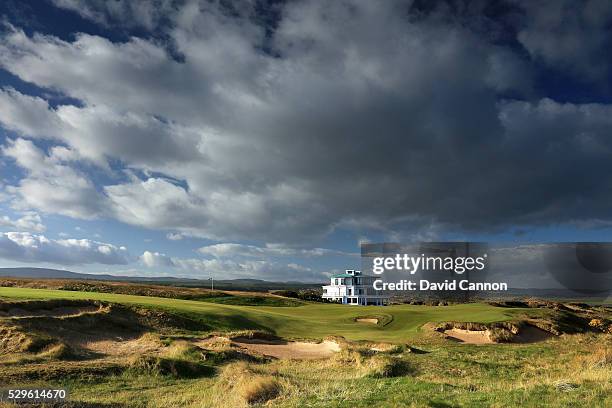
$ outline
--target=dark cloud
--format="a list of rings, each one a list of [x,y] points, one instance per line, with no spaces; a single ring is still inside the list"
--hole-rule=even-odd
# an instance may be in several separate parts
[[[1,124],[27,138],[51,138],[66,145],[66,150],[39,154],[42,161],[52,163],[56,173],[31,169],[37,165],[11,154],[28,173],[18,186],[11,187],[16,202],[25,207],[75,216],[110,216],[129,224],[217,239],[254,239],[272,243],[317,239],[340,227],[367,230],[373,226],[391,231],[472,230],[501,230],[509,227],[609,219],[610,196],[606,174],[612,170],[609,159],[610,105],[561,103],[537,94],[538,64],[550,65],[598,82],[609,67],[599,53],[606,30],[600,3],[588,2],[576,24],[565,25],[567,3],[551,4],[550,22],[537,6],[515,1],[492,9],[483,3],[464,8],[441,3],[429,10],[395,2],[382,4],[366,1],[330,2],[311,0],[276,6],[274,22],[265,26],[250,12],[230,13],[207,2],[189,1],[163,10],[165,32],[181,59],[176,59],[162,40],[135,37],[120,43],[84,33],[70,42],[43,35],[30,36],[11,26],[0,45],[0,65],[23,80],[82,101],[82,106],[49,107],[44,100],[6,89],[2,94]],[[107,161],[115,159],[151,177],[134,176],[119,184],[95,186],[71,168],[73,162],[88,160],[109,172]],[[119,1],[114,12],[94,1],[81,14],[105,24],[121,24],[121,18],[141,19],[142,26],[154,25],[155,16]],[[71,199],[56,203],[36,190],[62,171],[79,183],[57,189]],[[561,51],[548,47],[558,30],[563,28]],[[569,46],[571,37],[589,46],[574,50]],[[76,9],[77,1],[60,1],[62,6]],[[154,7],[158,2],[143,2],[141,7]]]
[[[612,62],[609,51],[612,46],[612,37],[609,32],[612,22],[612,4],[605,0],[589,0],[585,1],[565,0],[530,1],[526,0],[518,2],[525,12],[525,19],[519,30],[517,38],[528,51],[532,57],[555,69],[566,70],[584,82],[604,83],[609,86],[610,74]]]

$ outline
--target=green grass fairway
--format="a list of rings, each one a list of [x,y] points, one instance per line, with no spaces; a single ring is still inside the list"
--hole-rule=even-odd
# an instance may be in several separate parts
[[[449,306],[425,306],[403,305],[382,307],[370,306],[355,306],[311,303],[298,307],[239,306],[195,301],[117,294],[38,289],[1,287],[0,297],[19,299],[90,299],[159,308],[198,320],[210,326],[212,330],[232,330],[253,329],[268,330],[284,338],[308,338],[317,339],[332,335],[339,335],[351,340],[367,340],[400,342],[413,337],[418,334],[420,327],[427,322],[452,321],[489,322],[510,320],[518,314],[534,313],[534,310],[516,308],[508,309],[481,304],[464,304]],[[383,327],[355,322],[357,316],[386,315],[392,320]]]

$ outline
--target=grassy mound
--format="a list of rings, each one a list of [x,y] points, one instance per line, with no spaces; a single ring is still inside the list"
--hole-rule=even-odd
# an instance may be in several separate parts
[[[221,372],[217,386],[217,394],[225,397],[223,402],[219,401],[221,406],[239,406],[255,404],[264,404],[282,395],[284,390],[285,384],[280,380],[269,374],[264,373],[256,366],[243,362],[239,362],[226,365]]]
[[[17,326],[4,323],[5,324],[0,323],[0,355],[22,352],[36,353],[41,351],[46,347],[55,342],[55,339],[46,335],[36,333],[28,332]]]
[[[244,383],[240,389],[240,393],[247,403],[251,404],[260,403],[264,403],[277,397],[281,391],[281,385],[274,377],[268,376],[261,376],[253,378],[249,381]]]
[[[155,376],[171,376],[177,378],[192,378],[210,376],[215,373],[215,369],[209,364],[207,364],[205,355],[202,350],[186,342],[180,341],[174,343],[160,355],[141,355],[133,358],[130,362],[129,366],[131,371],[139,374],[143,374]]]
[[[4,319],[4,327],[9,324],[22,331],[37,334],[41,337],[47,336],[56,337],[67,336],[71,334],[134,332],[157,331],[206,330],[210,328],[198,321],[179,314],[157,309],[121,305],[98,301],[61,299],[63,300],[33,301],[9,302],[0,301],[0,308],[6,310],[55,311],[65,309],[75,310],[79,307],[97,311],[64,316],[55,314],[30,316],[15,318],[9,316]]]

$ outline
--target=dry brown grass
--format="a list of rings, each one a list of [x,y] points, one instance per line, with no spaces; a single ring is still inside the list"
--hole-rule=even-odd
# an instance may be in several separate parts
[[[612,341],[609,340],[612,336],[608,336],[607,341],[604,341],[603,344],[595,345],[593,347],[592,352],[578,360],[577,363],[583,362],[587,366],[591,368],[606,368],[612,371]]]
[[[51,359],[62,360],[70,360],[78,358],[78,357],[74,349],[68,345],[64,343],[57,343],[49,346],[39,353],[38,357]]]
[[[259,365],[241,361],[226,365],[222,370],[215,387],[213,406],[220,407],[232,406],[233,407],[242,407],[254,404],[260,404],[280,398],[286,397],[294,387],[274,369],[267,365]]]
[[[269,376],[261,376],[252,378],[247,382],[242,383],[238,390],[241,396],[248,404],[261,403],[266,402],[277,397],[281,393],[282,387],[280,383],[273,377]]]

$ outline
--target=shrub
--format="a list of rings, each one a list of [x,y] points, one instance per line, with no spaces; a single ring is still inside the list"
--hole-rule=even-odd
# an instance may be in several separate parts
[[[285,297],[292,298],[297,298],[299,297],[299,293],[297,291],[291,290],[277,290],[271,292],[272,294]]]
[[[203,350],[185,341],[176,341],[169,346],[163,353],[163,357],[170,359],[178,360],[193,361],[200,361],[204,359],[204,355]]]
[[[371,365],[369,376],[375,378],[386,378],[406,376],[414,373],[414,369],[407,361],[397,358],[380,357],[378,358],[373,358],[370,363]]]

